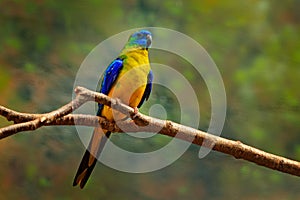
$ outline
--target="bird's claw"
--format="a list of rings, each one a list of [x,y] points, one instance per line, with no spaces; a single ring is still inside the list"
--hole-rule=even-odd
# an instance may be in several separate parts
[[[122,103],[120,99],[119,98],[115,98],[117,106],[118,105],[120,105]]]
[[[135,118],[139,112],[138,108],[136,107],[132,108],[134,109],[134,115],[133,113],[132,118]]]

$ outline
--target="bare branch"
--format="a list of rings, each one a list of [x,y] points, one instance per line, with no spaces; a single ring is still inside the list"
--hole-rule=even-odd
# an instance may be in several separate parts
[[[0,105],[0,114],[16,124],[5,127],[0,129],[0,139],[7,137],[19,132],[33,130],[43,126],[62,125],[100,126],[104,129],[117,133],[124,132],[139,132],[143,131],[148,132],[155,132],[172,137],[175,137],[202,146],[231,155],[238,159],[242,159],[276,170],[293,175],[300,176],[300,162],[294,161],[283,157],[268,153],[250,146],[244,144],[238,141],[233,141],[198,130],[169,121],[161,120],[144,115],[140,113],[136,114],[134,113],[134,109],[122,103],[118,100],[110,98],[103,94],[94,92],[82,87],[78,87],[75,89],[76,97],[74,100],[62,107],[52,112],[43,114],[34,114],[22,113],[11,110]],[[69,114],[74,110],[78,108],[87,101],[95,101],[107,105],[133,119],[119,122],[110,122],[103,118],[97,116],[77,114]]]

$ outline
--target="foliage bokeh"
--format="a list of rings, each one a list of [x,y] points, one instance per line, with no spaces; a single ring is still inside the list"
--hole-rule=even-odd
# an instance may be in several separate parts
[[[300,160],[300,123],[299,104],[300,94],[298,87],[300,74],[300,15],[298,10],[300,2],[296,0],[280,1],[276,0],[220,1],[201,0],[183,1],[134,0],[126,1],[82,1],[18,0],[11,1],[3,0],[0,3],[0,104],[23,112],[45,112],[57,108],[70,100],[76,72],[86,55],[100,42],[116,33],[133,28],[148,26],[155,26],[169,28],[185,33],[199,42],[209,53],[217,64],[223,78],[226,89],[228,104],[227,117],[222,136],[243,142],[273,153]],[[46,127],[32,133],[19,134],[1,141],[0,150],[0,199],[79,199],[83,198],[98,199],[265,199],[296,199],[300,198],[299,178],[267,169],[215,152],[200,160],[197,156],[199,147],[193,146],[175,163],[161,170],[146,174],[128,174],[116,171],[99,164],[85,189],[80,190],[71,186],[73,178],[84,149],[73,127]],[[206,130],[209,118],[210,106],[205,84],[184,62],[162,52],[150,52],[151,61],[163,61],[170,66],[174,66],[186,76],[198,92],[202,120],[199,128]],[[168,118],[176,120],[176,114],[171,96],[157,91],[152,94],[154,101],[164,101],[170,112]],[[137,141],[137,149],[162,144],[158,143],[143,144]],[[115,139],[130,144],[131,141],[119,135]],[[0,126],[10,124],[1,118]]]

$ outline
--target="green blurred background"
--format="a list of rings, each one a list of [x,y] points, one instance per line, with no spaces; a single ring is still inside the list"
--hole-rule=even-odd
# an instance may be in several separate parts
[[[128,29],[149,26],[170,28],[186,34],[198,41],[210,54],[220,70],[226,89],[228,104],[227,116],[222,136],[228,138],[240,141],[267,151],[294,159],[300,160],[300,115],[299,92],[300,64],[300,1],[294,0],[281,1],[277,0],[217,1],[213,0],[169,1],[149,0],[107,1],[91,0],[87,1],[17,0],[0,0],[0,104],[24,112],[46,112],[56,108],[71,100],[73,84],[77,70],[84,59],[97,44],[113,35]],[[198,158],[199,147],[192,145],[182,157],[171,165],[161,170],[145,174],[131,174],[120,172],[98,164],[84,191],[71,186],[72,182],[84,149],[74,127],[48,127],[29,133],[22,133],[0,141],[0,199],[149,199],[300,199],[300,178],[267,169],[214,151],[202,160]],[[210,103],[204,82],[195,77],[191,67],[185,67],[185,61],[175,59],[170,55],[150,50],[151,61],[162,61],[170,66],[174,66],[185,75],[198,92],[201,115],[200,129],[205,130],[209,121]],[[172,95],[164,94],[157,86],[152,94],[152,98],[145,108],[164,99],[169,119],[177,121],[178,115]],[[141,151],[143,147],[154,145],[167,138],[162,136],[149,143],[138,143],[137,149]],[[1,127],[9,124],[2,116],[0,122]],[[117,140],[130,144],[130,139],[121,140],[123,136],[117,136]]]

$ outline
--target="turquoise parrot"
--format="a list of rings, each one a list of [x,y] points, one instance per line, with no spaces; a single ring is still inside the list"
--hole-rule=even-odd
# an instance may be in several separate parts
[[[152,89],[153,74],[149,62],[148,49],[152,42],[152,34],[146,30],[140,30],[131,35],[118,57],[114,60],[111,63],[106,69],[101,81],[100,92],[109,96],[117,99],[133,108],[137,112],[146,99],[147,101]],[[98,157],[103,149],[106,142],[112,133],[99,127],[95,127],[93,134],[87,150],[85,152],[74,179],[73,186],[79,185],[82,189],[88,180],[96,164]],[[102,104],[98,104],[98,110],[97,115],[103,117],[112,122],[124,119],[124,115],[113,110],[108,106]]]

